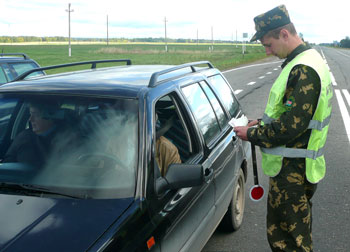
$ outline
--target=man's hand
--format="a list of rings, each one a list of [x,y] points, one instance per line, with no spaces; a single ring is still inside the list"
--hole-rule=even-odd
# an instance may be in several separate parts
[[[260,122],[257,120],[249,120],[248,123],[248,125],[246,126],[251,127],[256,125]]]
[[[233,129],[237,136],[243,140],[247,141],[248,140],[247,135],[247,131],[249,127],[250,126],[235,126],[237,127],[233,127],[235,128]]]

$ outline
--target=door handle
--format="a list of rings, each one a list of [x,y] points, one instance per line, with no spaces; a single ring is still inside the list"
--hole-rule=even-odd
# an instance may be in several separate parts
[[[232,136],[232,144],[235,148],[236,146],[237,143],[239,138],[235,136]]]
[[[213,176],[213,172],[214,172],[213,168],[206,168],[204,172],[204,174],[205,182],[208,183],[210,182]]]

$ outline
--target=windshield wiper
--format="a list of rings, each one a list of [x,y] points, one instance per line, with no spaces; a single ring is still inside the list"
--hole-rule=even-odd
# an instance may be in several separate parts
[[[79,199],[86,198],[88,197],[86,197],[70,194],[54,191],[48,188],[35,185],[21,183],[7,182],[0,182],[0,189],[15,190],[17,190],[21,192],[25,192],[27,194],[46,194],[57,195],[71,198],[75,198]]]

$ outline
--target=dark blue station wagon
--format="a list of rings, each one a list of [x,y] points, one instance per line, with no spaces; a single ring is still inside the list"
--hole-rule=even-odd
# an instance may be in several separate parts
[[[250,144],[237,138],[228,122],[234,118],[238,119],[244,115],[230,85],[221,73],[208,62],[196,62],[177,66],[155,65],[131,65],[130,60],[125,60],[126,64],[113,67],[95,68],[100,62],[83,62],[92,64],[92,69],[24,79],[26,73],[13,82],[0,86],[0,251],[4,252],[25,251],[42,252],[116,251],[200,251],[218,226],[230,231],[240,228],[243,219],[247,160],[250,155]],[[33,71],[42,71],[65,66],[40,68]]]

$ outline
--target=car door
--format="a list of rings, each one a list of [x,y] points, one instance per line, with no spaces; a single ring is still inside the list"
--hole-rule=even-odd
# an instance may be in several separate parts
[[[200,239],[206,236],[201,232],[209,227],[215,212],[214,201],[215,190],[212,175],[208,169],[205,175],[206,182],[199,186],[168,191],[161,195],[157,195],[156,199],[152,200],[151,205],[151,210],[154,222],[158,225],[158,237],[161,237],[161,251],[197,251],[199,247],[203,246],[206,243]],[[154,123],[154,128],[157,128],[156,124],[166,125],[169,118],[173,121],[171,127],[161,134],[169,140],[169,141],[177,147],[183,163],[188,164],[201,164],[204,168],[209,167],[208,163],[205,159],[201,140],[198,135],[197,129],[193,125],[193,120],[192,116],[187,110],[177,93],[173,92],[160,98],[153,109],[154,119],[157,112],[159,121]],[[155,177],[160,176],[160,170],[156,161],[153,163],[156,168]],[[153,156],[157,156],[154,151]]]
[[[211,102],[216,114],[219,119],[219,123],[221,131],[215,139],[207,145],[210,150],[210,158],[213,159],[214,178],[215,188],[216,188],[215,199],[216,213],[215,218],[220,220],[225,213],[232,198],[234,191],[234,185],[237,178],[244,159],[244,152],[242,146],[242,141],[236,136],[228,122],[233,117],[238,117],[242,116],[238,102],[234,96],[232,91],[220,74],[215,76],[211,77],[208,80],[211,85],[205,82],[201,83],[203,88]],[[225,105],[219,97],[225,95],[227,107]]]

